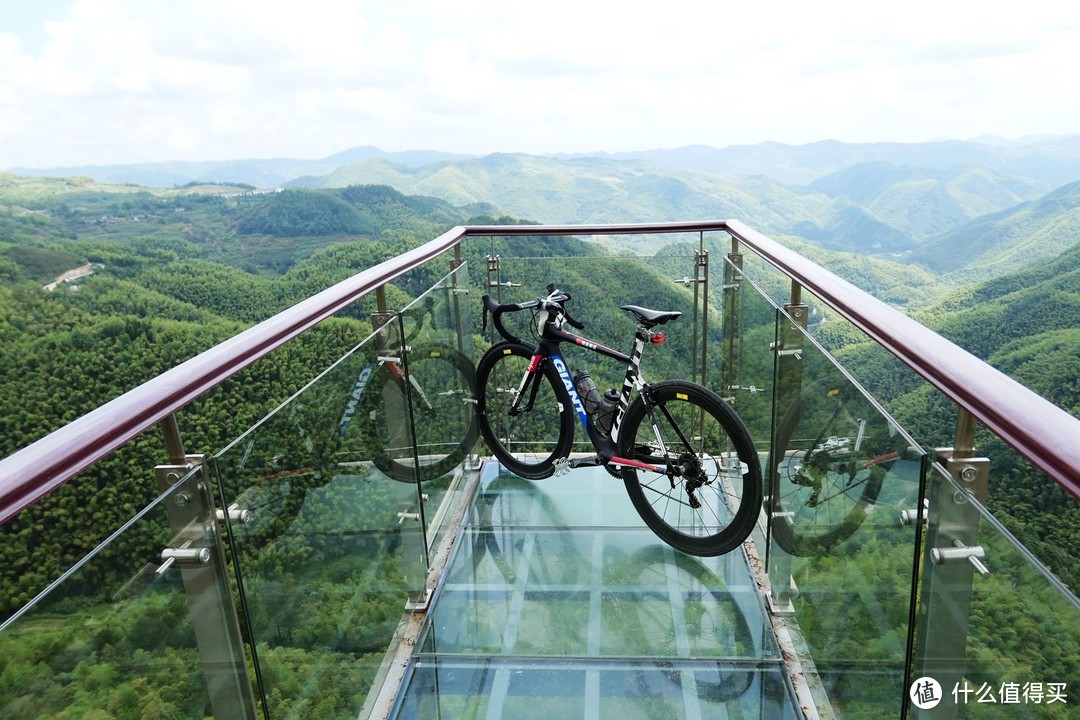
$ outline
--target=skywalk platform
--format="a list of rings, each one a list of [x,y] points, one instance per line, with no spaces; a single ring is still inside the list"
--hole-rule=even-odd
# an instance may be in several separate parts
[[[641,522],[619,481],[601,468],[581,468],[562,476],[534,482],[502,472],[490,460],[482,471],[442,579],[433,596],[404,674],[403,682],[390,718],[585,718],[589,719],[700,718],[795,718],[794,692],[746,555],[740,551],[716,558],[697,558],[678,553],[659,541]]]

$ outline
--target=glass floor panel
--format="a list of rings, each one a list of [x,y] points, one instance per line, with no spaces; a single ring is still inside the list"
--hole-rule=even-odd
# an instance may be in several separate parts
[[[626,495],[622,482],[599,468],[582,468],[558,478],[534,481],[490,473],[483,477],[446,572],[433,598],[392,717],[409,718],[658,718],[794,718],[791,694],[775,638],[744,556],[738,552],[715,558],[688,557],[663,544],[644,526]]]

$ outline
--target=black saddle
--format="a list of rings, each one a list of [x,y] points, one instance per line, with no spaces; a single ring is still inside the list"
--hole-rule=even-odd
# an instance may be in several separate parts
[[[650,328],[656,325],[664,324],[671,320],[678,318],[682,313],[677,311],[661,311],[649,309],[633,305],[625,305],[619,308],[631,312],[638,320],[643,325]]]

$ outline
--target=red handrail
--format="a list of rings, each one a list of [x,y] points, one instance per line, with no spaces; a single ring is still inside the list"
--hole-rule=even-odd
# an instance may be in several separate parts
[[[1023,386],[932,331],[819,266],[735,220],[641,224],[571,225],[503,225],[456,227],[424,245],[360,273],[309,298],[122,395],[25,448],[0,461],[0,524],[105,456],[235,374],[379,286],[445,252],[466,237],[649,234],[726,232],[815,295],[972,415],[1076,497],[1080,497],[1080,421]]]

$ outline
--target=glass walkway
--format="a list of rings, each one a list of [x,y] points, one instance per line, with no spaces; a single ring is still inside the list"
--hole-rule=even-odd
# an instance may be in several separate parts
[[[642,525],[620,481],[599,468],[582,468],[560,477],[535,482],[499,472],[488,462],[443,579],[432,600],[392,717],[401,718],[720,718],[796,718],[781,656],[746,557],[740,551],[715,558],[694,558],[671,550]]]

